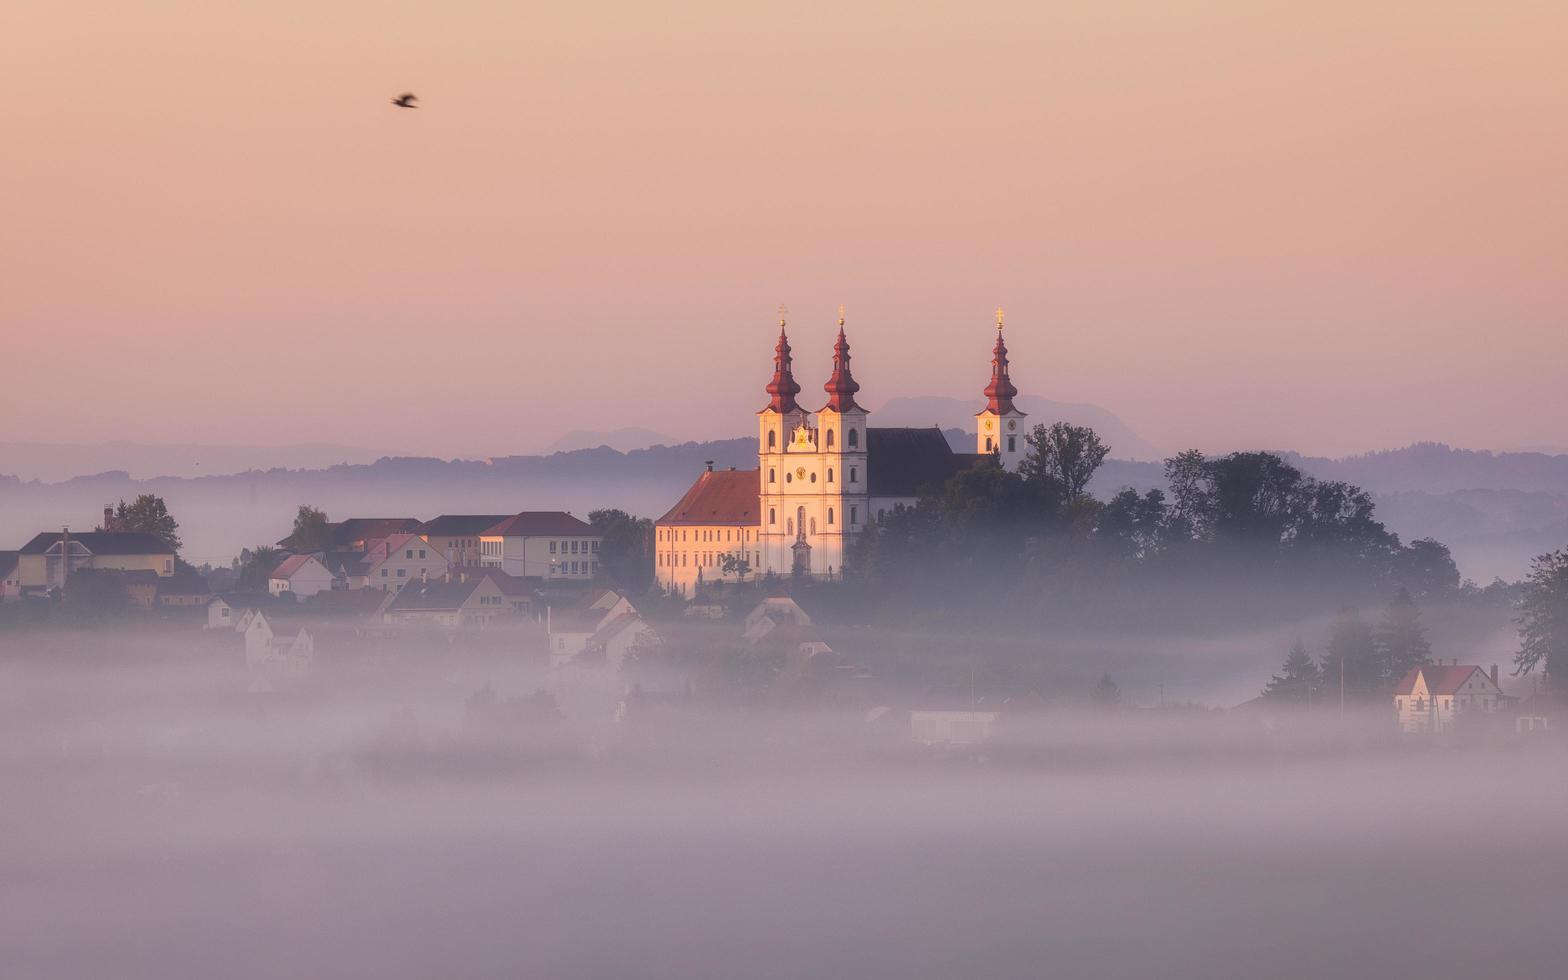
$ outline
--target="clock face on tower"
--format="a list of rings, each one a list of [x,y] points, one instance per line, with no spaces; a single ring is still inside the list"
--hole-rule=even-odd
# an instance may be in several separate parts
[[[805,467],[802,466],[797,468],[796,475],[798,479],[805,479],[807,472]]]
[[[1008,420],[1008,428],[1010,431],[1016,429],[1016,420]]]

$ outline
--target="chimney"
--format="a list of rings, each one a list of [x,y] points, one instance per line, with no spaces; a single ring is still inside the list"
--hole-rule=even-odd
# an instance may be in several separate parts
[[[113,508],[106,505],[103,509],[103,530],[108,531],[113,530],[112,521],[113,523]]]
[[[714,460],[706,460],[705,462],[706,472],[710,473],[713,472]]]
[[[1499,679],[1499,668],[1497,664],[1492,664],[1489,673],[1492,683],[1496,686],[1500,686]]]

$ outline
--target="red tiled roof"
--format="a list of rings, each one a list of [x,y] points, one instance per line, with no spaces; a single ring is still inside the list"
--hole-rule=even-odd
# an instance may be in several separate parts
[[[1426,665],[1410,669],[1396,687],[1395,694],[1407,695],[1413,693],[1415,682],[1418,675],[1424,674],[1429,694],[1446,696],[1458,693],[1464,683],[1476,672],[1486,673],[1477,665]]]
[[[484,531],[484,536],[516,537],[553,535],[570,536],[596,536],[597,533],[591,525],[565,512],[554,511],[542,512],[529,512],[525,511],[509,517]]]
[[[309,554],[292,555],[283,561],[274,569],[268,578],[287,579],[313,559],[313,555]]]
[[[724,525],[759,526],[760,522],[759,487],[760,470],[705,471],[675,506],[655,523],[662,525]]]

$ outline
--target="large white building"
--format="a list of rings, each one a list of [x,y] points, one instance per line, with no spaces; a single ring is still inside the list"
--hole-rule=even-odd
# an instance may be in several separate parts
[[[869,412],[855,400],[860,387],[853,377],[842,315],[833,353],[826,404],[812,413],[796,402],[801,389],[793,376],[792,352],[782,317],[773,378],[766,387],[770,402],[758,412],[758,469],[704,472],[677,504],[656,523],[655,573],[661,586],[689,595],[699,583],[768,573],[832,578],[841,573],[854,537],[899,505],[913,505],[924,488],[939,485],[956,473],[989,457],[1014,470],[1023,456],[1022,413],[1015,408],[1000,314],[990,384],[985,388],[986,406],[976,415],[976,453],[954,453],[939,428],[877,428],[869,426]]]

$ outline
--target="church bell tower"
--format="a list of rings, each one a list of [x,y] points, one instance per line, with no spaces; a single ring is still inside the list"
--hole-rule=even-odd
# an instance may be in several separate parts
[[[1012,399],[1019,393],[1009,377],[1008,353],[1003,336],[1004,314],[1000,307],[996,312],[997,336],[993,353],[991,381],[984,390],[987,401],[985,408],[977,414],[977,452],[996,455],[1003,468],[1016,473],[1026,450],[1024,419],[1027,414],[1015,409]]]

